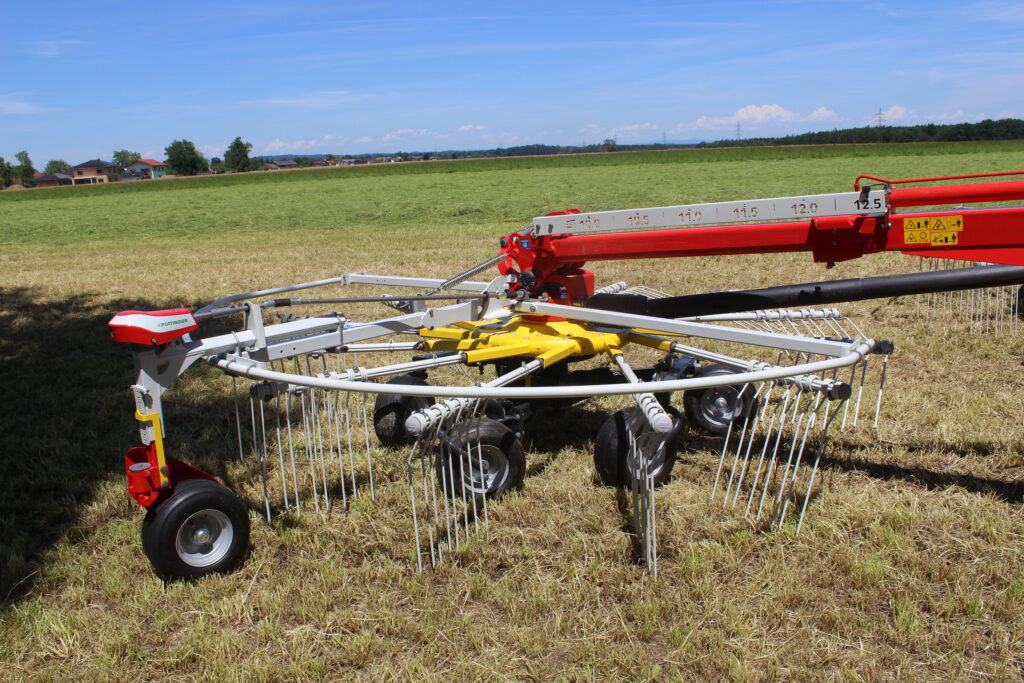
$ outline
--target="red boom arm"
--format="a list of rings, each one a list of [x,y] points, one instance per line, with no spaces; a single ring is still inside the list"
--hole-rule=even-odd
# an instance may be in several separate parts
[[[883,251],[900,251],[913,255],[981,261],[1024,266],[1024,207],[934,210],[911,213],[893,213],[893,208],[1003,201],[1024,199],[1024,180],[907,188],[893,186],[908,182],[924,182],[948,178],[891,181],[862,175],[857,182],[864,178],[878,181],[886,187],[888,210],[881,214],[827,216],[801,221],[733,224],[673,229],[608,233],[534,236],[524,231],[502,239],[502,250],[507,257],[499,267],[503,273],[519,273],[518,286],[563,303],[577,302],[593,294],[593,275],[581,267],[589,261],[810,251],[817,262],[837,262]]]

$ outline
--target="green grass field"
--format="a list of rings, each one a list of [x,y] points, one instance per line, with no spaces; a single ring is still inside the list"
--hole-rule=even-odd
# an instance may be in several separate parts
[[[1024,142],[931,145],[727,149],[426,163],[0,193],[0,377],[3,381],[0,502],[0,679],[165,680],[402,679],[914,679],[1021,678],[1024,674],[1024,459],[1024,335],[971,335],[963,321],[921,318],[913,300],[875,301],[843,306],[872,337],[896,341],[881,428],[835,435],[804,530],[765,530],[708,502],[713,445],[695,440],[672,482],[657,493],[662,552],[657,582],[633,562],[615,492],[594,485],[590,443],[608,408],[602,401],[584,406],[551,444],[535,447],[525,486],[493,507],[488,537],[471,540],[450,563],[418,575],[399,532],[407,527],[401,454],[383,455],[379,501],[341,512],[263,523],[251,465],[234,460],[228,401],[209,370],[197,370],[167,394],[170,448],[238,488],[251,508],[254,548],[238,573],[166,585],[153,575],[139,544],[140,509],[125,492],[122,454],[137,441],[128,386],[133,380],[130,352],[107,337],[106,322],[118,310],[196,306],[232,293],[363,270],[400,275],[447,277],[496,253],[496,240],[544,212],[570,207],[596,210],[848,190],[860,172],[893,178],[1024,169]],[[917,270],[917,261],[900,255],[870,256],[826,271],[806,254],[592,264],[600,285],[622,279],[678,294]]]

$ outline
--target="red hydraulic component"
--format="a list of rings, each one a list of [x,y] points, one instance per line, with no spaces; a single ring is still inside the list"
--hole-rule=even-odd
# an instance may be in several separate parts
[[[169,456],[165,456],[165,477],[162,484],[160,467],[157,463],[155,442],[145,446],[133,447],[125,453],[125,462],[128,492],[144,509],[152,506],[162,494],[171,490],[174,485],[188,479],[203,478],[216,481],[215,478],[201,470]]]
[[[162,422],[158,413],[143,414],[137,410],[135,416],[137,420],[151,423],[153,439],[148,445],[130,448],[125,457],[128,492],[144,509],[152,506],[165,492],[170,491],[175,484],[188,479],[201,478],[215,480],[212,476],[198,469],[165,455],[163,443]]]
[[[545,294],[552,303],[569,304],[575,301],[580,301],[592,295],[594,290],[594,277],[592,272],[582,268],[586,259],[582,259],[577,262],[558,259],[550,247],[553,237],[536,237],[529,233],[515,233],[501,239],[502,251],[507,254],[505,260],[497,266],[502,274],[516,273],[518,279],[511,287],[512,291],[523,289]],[[574,208],[545,214],[549,216],[578,214],[581,210]],[[538,280],[538,274],[543,274],[543,280]]]
[[[111,336],[115,341],[148,345],[158,345],[167,343],[197,329],[198,325],[190,310],[186,308],[176,308],[154,311],[123,311],[114,316],[108,324]]]

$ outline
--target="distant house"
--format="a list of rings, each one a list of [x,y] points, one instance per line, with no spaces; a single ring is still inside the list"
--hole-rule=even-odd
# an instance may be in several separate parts
[[[117,181],[121,172],[121,167],[110,162],[103,161],[99,159],[94,159],[72,167],[70,173],[72,177],[72,184],[91,184]]]
[[[153,179],[158,179],[166,174],[166,164],[152,159],[140,158],[125,166],[125,171],[135,171],[140,172]]]
[[[299,166],[293,159],[283,159],[282,160],[278,160],[267,162],[267,168],[271,170],[277,170],[283,168],[295,168]]]
[[[145,180],[152,178],[148,170],[127,170],[120,175],[119,182],[127,182]]]
[[[65,173],[51,173],[38,175],[35,179],[38,187],[54,187],[64,185],[73,185],[72,175]]]

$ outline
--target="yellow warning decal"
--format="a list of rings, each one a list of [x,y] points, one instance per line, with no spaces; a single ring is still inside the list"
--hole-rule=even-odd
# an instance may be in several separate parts
[[[930,244],[930,232],[927,230],[913,230],[905,228],[904,233],[904,239],[906,244]]]
[[[958,244],[958,233],[954,231],[943,231],[941,232],[931,231],[931,245],[936,246],[941,246],[954,245]]]
[[[942,246],[957,245],[959,234],[963,229],[963,215],[949,215],[945,216],[930,216],[904,219],[904,244],[926,244],[936,246]]]

